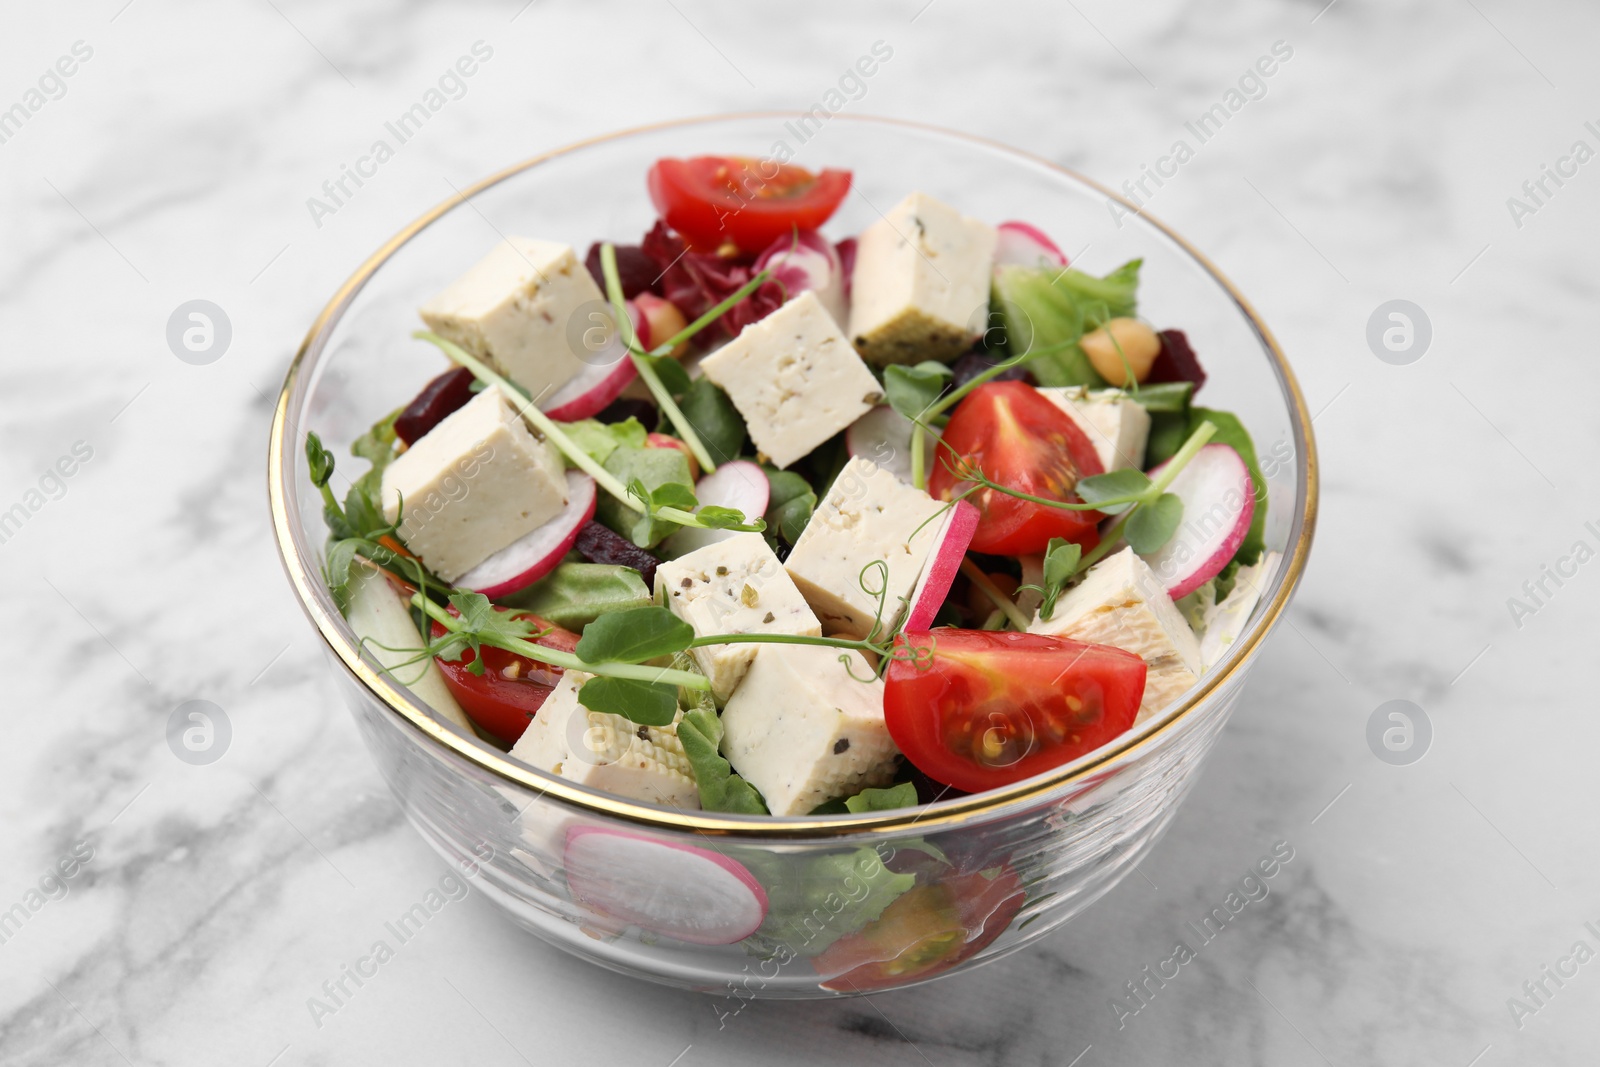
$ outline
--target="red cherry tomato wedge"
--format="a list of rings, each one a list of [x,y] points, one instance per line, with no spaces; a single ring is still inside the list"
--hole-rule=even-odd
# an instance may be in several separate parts
[[[665,223],[701,251],[715,251],[730,243],[741,253],[753,255],[795,230],[816,230],[831,217],[851,187],[851,172],[829,168],[816,175],[801,167],[744,157],[703,156],[686,159],[667,158],[656,161],[646,178],[651,199]]]
[[[1080,502],[1072,490],[1080,478],[1104,472],[1093,444],[1069,417],[1031,385],[1018,381],[991,381],[976,388],[957,405],[937,447],[928,481],[930,494],[948,500],[967,486],[950,469],[965,459],[995,483],[1031,495],[1072,503]],[[1088,549],[1098,544],[1099,511],[1068,511],[1020,499],[986,488],[967,498],[981,513],[971,551],[1012,556],[1045,551],[1051,538],[1060,537]]]
[[[916,886],[893,901],[874,922],[854,933],[841,937],[812,961],[819,974],[832,976],[822,983],[823,988],[844,992],[867,992],[904,985],[946,971],[986,948],[1010,925],[1026,899],[1016,874],[1004,867],[987,871],[953,875],[933,884]]]
[[[897,635],[897,653],[885,676],[884,720],[895,743],[910,762],[930,778],[970,793],[1013,783],[1067,763],[1122,734],[1133,725],[1143,695],[1147,666],[1138,655],[1116,648],[1043,635],[943,628]]]
[[[562,669],[501,649],[487,646],[482,648],[484,667],[483,675],[474,674],[469,668],[478,656],[468,648],[457,661],[435,659],[449,690],[475,724],[507,747],[514,745],[562,676]],[[579,636],[552,625],[534,614],[517,613],[547,632],[531,641],[536,644],[566,652],[574,652]],[[435,621],[432,634],[436,639],[445,633],[444,627]],[[495,611],[508,611],[496,606]]]

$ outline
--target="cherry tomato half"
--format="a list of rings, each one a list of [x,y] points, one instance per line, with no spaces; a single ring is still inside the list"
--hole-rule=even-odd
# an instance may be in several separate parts
[[[934,884],[916,886],[893,901],[872,924],[839,939],[812,961],[819,974],[832,976],[822,983],[823,988],[844,992],[878,990],[906,984],[946,971],[986,948],[1010,925],[1026,899],[1018,877],[1007,867],[987,871],[952,875]]]
[[[1116,648],[1045,635],[943,628],[897,635],[897,653],[885,676],[884,707],[886,725],[895,743],[910,762],[929,777],[970,793],[1015,782],[1067,763],[1120,735],[1133,725],[1144,690],[1147,666],[1138,655]]]
[[[474,674],[469,668],[477,656],[470,648],[457,661],[435,659],[447,686],[462,708],[477,726],[508,747],[514,745],[560,679],[562,669],[498,648],[483,646],[484,674]],[[578,635],[552,625],[535,615],[523,612],[518,615],[548,633],[531,640],[536,644],[566,652],[575,651]],[[445,633],[443,626],[435,621],[432,634],[436,639]],[[495,611],[509,610],[496,606]]]
[[[931,495],[948,500],[966,486],[950,469],[964,461],[977,467],[993,482],[1031,495],[1072,503],[1080,502],[1072,491],[1079,478],[1102,473],[1102,466],[1092,443],[1066,414],[1030,384],[1018,381],[991,381],[976,388],[957,405],[938,445],[928,482]],[[1012,556],[1045,551],[1052,537],[1060,537],[1088,549],[1098,544],[1099,511],[1068,511],[1024,500],[984,488],[966,499],[978,507],[981,516],[971,551]]]
[[[714,251],[731,242],[739,252],[753,255],[795,230],[816,230],[831,217],[850,188],[851,171],[827,169],[816,175],[801,167],[744,157],[701,156],[687,159],[667,158],[659,160],[649,170],[647,182],[651,199],[665,223],[701,251]]]

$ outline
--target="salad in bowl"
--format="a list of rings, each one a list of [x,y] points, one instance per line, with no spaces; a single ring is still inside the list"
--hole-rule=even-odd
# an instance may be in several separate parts
[[[509,822],[516,843],[486,854],[517,874],[484,885],[516,914],[531,893],[546,937],[551,915],[599,945],[603,963],[704,987],[740,959],[774,967],[773,990],[845,993],[901,985],[950,971],[1047,909],[1053,835],[1091,809],[1114,774],[1024,811],[980,844],[939,835],[944,810],[974,810],[1151,735],[1223,666],[1282,581],[1283,538],[1270,545],[1268,463],[1293,463],[1293,448],[1261,451],[1245,418],[1205,402],[1207,354],[1159,307],[1140,303],[1141,258],[1097,274],[1079,268],[1044,225],[970,213],[959,201],[907,186],[857,229],[836,220],[862,176],[847,165],[807,167],[767,156],[679,154],[656,157],[635,172],[643,231],[497,230],[473,255],[441,260],[409,340],[436,360],[338,456],[312,422],[295,444],[327,529],[318,574],[360,661],[406,694],[455,751],[431,759],[474,762],[477,798],[408,812],[429,837],[491,840]],[[911,827],[932,812],[923,830],[813,851],[739,841],[736,834],[841,823]],[[643,816],[599,821],[564,796],[599,797]],[[478,777],[502,765],[541,785],[535,793]],[[1128,820],[1144,848],[1171,810]]]

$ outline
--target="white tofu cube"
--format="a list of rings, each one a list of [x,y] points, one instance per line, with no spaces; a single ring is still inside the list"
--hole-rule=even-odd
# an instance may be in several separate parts
[[[821,502],[787,558],[785,568],[821,622],[825,633],[865,637],[873,626],[878,600],[862,587],[863,578],[876,589],[883,566],[865,570],[879,560],[888,568],[882,624],[892,625],[905,597],[909,598],[938,543],[944,524],[938,517],[951,506],[903,482],[863,457],[849,459]]]
[[[698,637],[722,633],[778,633],[820,637],[821,625],[761,533],[741,533],[659,565],[655,574],[656,594],[674,614],[691,625]],[[744,676],[759,645],[734,643],[692,649],[694,658],[711,683],[713,695],[719,703],[726,701]]]
[[[807,290],[760,320],[745,327],[736,339],[704,358],[698,366],[706,378],[725,390],[745,421],[759,453],[778,468],[787,467],[842,430],[882,399],[882,388],[814,293]]]
[[[1142,469],[1151,423],[1150,415],[1144,407],[1126,393],[1116,389],[1091,392],[1080,386],[1041,388],[1040,392],[1070,417],[1092,443],[1106,472],[1126,468]]]
[[[1116,647],[1139,655],[1147,663],[1147,681],[1136,723],[1160,712],[1195,682],[1202,669],[1197,638],[1151,568],[1128,547],[1092,566],[1080,584],[1062,594],[1050,619],[1036,618],[1029,628],[1030,632],[1065,637],[1079,641]]]
[[[815,646],[763,644],[723,712],[724,738],[720,749],[738,774],[760,791],[773,815],[805,815],[828,800],[891,783],[897,754],[883,719],[883,686],[861,653],[849,650],[850,668],[840,662],[840,650]]]
[[[849,336],[862,356],[874,364],[912,363],[928,359],[951,361],[968,350],[987,325],[991,275],[997,238],[995,229],[919,192],[912,193],[860,235],[853,272]]]
[[[682,809],[699,809],[698,791],[674,724],[664,727],[641,726],[621,716],[592,711],[578,703],[578,691],[591,675],[567,670],[509,754],[534,767],[586,786],[631,799]]]
[[[515,236],[502,240],[483,259],[420,308],[421,317],[432,331],[460,345],[524,388],[537,404],[585,368],[584,337],[593,325],[610,327],[611,319],[601,291],[570,245]]]
[[[451,414],[388,465],[383,474],[382,497],[387,518],[392,522],[403,508],[400,538],[440,578],[450,583],[504,547],[550,520],[565,506],[567,491],[562,458],[553,445],[535,438],[500,391],[490,387]]]

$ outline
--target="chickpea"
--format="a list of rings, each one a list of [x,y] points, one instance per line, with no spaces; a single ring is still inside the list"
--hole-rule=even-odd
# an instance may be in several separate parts
[[[1080,345],[1096,371],[1112,386],[1122,387],[1129,384],[1127,373],[1130,367],[1135,381],[1141,382],[1146,379],[1161,347],[1160,337],[1148,326],[1133,318],[1116,318],[1082,337]]]

